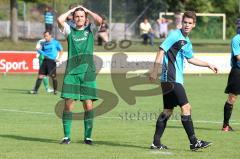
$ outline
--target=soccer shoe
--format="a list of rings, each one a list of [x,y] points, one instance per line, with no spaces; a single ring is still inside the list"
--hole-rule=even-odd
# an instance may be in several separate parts
[[[196,140],[198,141],[194,144],[190,144],[190,150],[195,151],[199,149],[205,148],[210,146],[212,143],[210,142],[205,141],[201,140]]]
[[[50,93],[54,92],[54,90],[50,88],[49,87],[46,91],[48,92],[46,93]]]
[[[93,143],[91,138],[86,138],[84,141],[84,143],[88,145],[92,145]]]
[[[28,94],[37,94],[38,92],[34,90],[32,90],[28,92],[30,93]]]
[[[61,140],[60,144],[70,144],[71,141],[70,138],[66,137],[64,137],[62,141]]]
[[[162,144],[159,145],[161,146],[157,146],[152,143],[152,146],[151,144],[150,149],[156,149],[160,150],[164,149],[168,149],[167,146],[166,146]]]
[[[53,94],[56,95],[59,93],[57,91],[53,91]]]
[[[222,131],[226,132],[231,131],[233,131],[232,127],[228,124],[223,124],[223,126]]]

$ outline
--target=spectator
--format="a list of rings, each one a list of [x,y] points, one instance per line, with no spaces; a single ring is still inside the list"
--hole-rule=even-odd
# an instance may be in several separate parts
[[[154,36],[154,30],[151,28],[149,31],[148,35],[150,42],[149,43],[152,47],[154,44],[154,40],[153,42]]]
[[[174,21],[176,28],[177,29],[181,29],[182,27],[182,16],[181,12],[176,12],[174,16],[175,20]]]
[[[153,40],[154,36],[152,28],[150,24],[151,23],[149,23],[147,18],[144,18],[144,21],[140,23],[140,28],[141,36],[143,39],[143,44],[147,45],[148,41],[149,38],[150,41],[150,45],[153,45]]]
[[[108,25],[105,18],[103,16],[102,20],[103,19],[101,26],[99,28],[97,36],[98,45],[102,45],[103,42],[105,42],[105,43],[109,41],[108,29],[109,29]]]
[[[54,21],[54,15],[52,11],[51,11],[49,7],[46,7],[44,14],[45,29],[45,31],[47,31],[52,32]]]
[[[171,19],[160,18],[157,20],[158,24],[159,32],[159,36],[160,38],[164,38],[164,40],[167,36],[168,34],[168,25],[173,22],[172,21]]]

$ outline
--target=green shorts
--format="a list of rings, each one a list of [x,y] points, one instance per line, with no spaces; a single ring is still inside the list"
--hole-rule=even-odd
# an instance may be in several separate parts
[[[84,73],[78,74],[68,74],[64,76],[63,85],[61,96],[61,98],[69,98],[75,100],[82,100],[80,101],[87,100],[94,100],[92,101],[99,99],[97,98],[96,81],[96,75],[94,71],[89,71]]]

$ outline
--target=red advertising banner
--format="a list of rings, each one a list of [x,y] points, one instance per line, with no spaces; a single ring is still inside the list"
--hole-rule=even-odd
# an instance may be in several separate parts
[[[16,51],[0,51],[0,73],[33,73],[38,72],[39,66],[39,62],[37,57],[37,53],[33,51],[32,52],[26,51],[20,51],[22,52]]]

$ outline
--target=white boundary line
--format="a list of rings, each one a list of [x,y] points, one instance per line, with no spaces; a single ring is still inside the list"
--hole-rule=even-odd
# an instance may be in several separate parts
[[[55,116],[55,114],[54,113],[40,112],[25,111],[12,109],[0,109],[0,113],[1,111],[10,112],[24,113],[29,114],[35,114],[44,115]],[[217,124],[222,124],[222,121],[209,121],[199,120],[195,120],[194,123],[202,123]],[[111,119],[123,119],[120,117],[109,117],[99,116],[96,118]],[[231,122],[232,125],[240,125],[240,123],[238,122]],[[180,120],[171,120],[171,119],[168,121],[175,122],[180,122]],[[139,121],[137,120],[126,120],[129,121]],[[154,121],[152,120],[145,120],[148,121]]]
[[[0,109],[0,111],[12,112],[23,113],[30,114],[34,114],[47,115],[56,115],[54,113],[40,112],[25,111],[20,110],[8,109]]]
[[[152,154],[154,154],[159,155],[157,154],[166,155],[171,155],[175,154],[169,151],[159,151],[153,150],[149,152]]]

